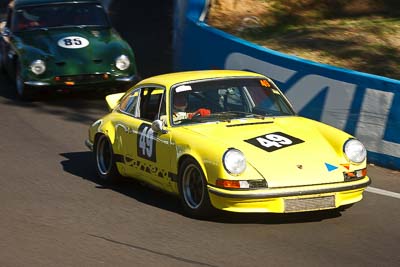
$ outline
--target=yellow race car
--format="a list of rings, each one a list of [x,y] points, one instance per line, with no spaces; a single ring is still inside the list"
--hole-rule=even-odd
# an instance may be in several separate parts
[[[145,79],[124,93],[113,94],[105,97],[111,112],[91,125],[86,145],[94,152],[98,176],[105,182],[112,182],[120,176],[132,177],[180,197],[184,210],[189,216],[204,217],[210,215],[217,209],[236,212],[258,212],[283,213],[313,211],[346,207],[361,200],[363,191],[370,183],[367,173],[366,150],[362,143],[349,134],[325,124],[295,115],[291,104],[270,78],[247,71],[211,70],[165,74]]]

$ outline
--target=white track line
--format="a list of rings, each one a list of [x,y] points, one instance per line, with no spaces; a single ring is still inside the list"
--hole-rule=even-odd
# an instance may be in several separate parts
[[[400,193],[397,193],[381,189],[372,187],[368,187],[367,186],[366,191],[373,193],[382,195],[391,197],[400,199]]]

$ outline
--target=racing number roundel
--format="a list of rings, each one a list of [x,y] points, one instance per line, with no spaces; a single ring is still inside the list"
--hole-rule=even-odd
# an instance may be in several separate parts
[[[137,149],[137,153],[139,157],[144,158],[151,161],[156,162],[156,144],[155,139],[154,132],[151,128],[151,126],[146,124],[143,124],[139,126],[138,132]]]
[[[69,49],[76,49],[83,48],[89,45],[89,41],[86,39],[82,37],[76,36],[69,36],[63,38],[58,41],[58,46]]]
[[[283,148],[301,143],[305,142],[304,141],[295,137],[289,135],[281,132],[274,132],[276,133],[272,133],[256,137],[251,139],[245,140],[247,142],[257,147],[267,151],[272,152]]]

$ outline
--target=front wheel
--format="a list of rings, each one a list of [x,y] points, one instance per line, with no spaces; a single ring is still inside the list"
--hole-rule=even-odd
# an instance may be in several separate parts
[[[115,159],[111,143],[106,135],[102,135],[96,139],[93,150],[95,154],[96,168],[99,177],[103,182],[107,183],[111,183],[116,181],[120,176],[116,166]]]
[[[3,59],[3,55],[1,47],[0,48],[1,52],[0,50],[0,73],[5,73],[5,65]]]
[[[214,209],[211,204],[207,188],[207,184],[202,169],[196,161],[192,159],[186,159],[181,166],[179,172],[179,177],[178,184],[180,195],[181,200],[184,209],[187,214],[193,217],[204,218],[210,217],[213,213]]]
[[[15,76],[16,88],[17,97],[22,100],[31,100],[32,98],[32,93],[30,90],[29,86],[28,86],[24,84],[24,80],[22,74],[22,70],[21,65],[18,61],[16,64],[15,72]]]

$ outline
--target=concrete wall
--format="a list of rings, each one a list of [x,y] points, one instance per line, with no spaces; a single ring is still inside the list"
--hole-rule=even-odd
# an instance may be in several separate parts
[[[316,63],[277,52],[248,42],[211,27],[202,21],[204,17],[204,13],[210,2],[206,0],[175,0],[175,11],[173,45],[173,69],[176,71],[202,69],[236,69],[249,70],[262,73],[274,79],[291,101],[299,115],[322,121],[356,136],[366,145],[370,162],[383,166],[400,170],[400,81],[387,78]]]

